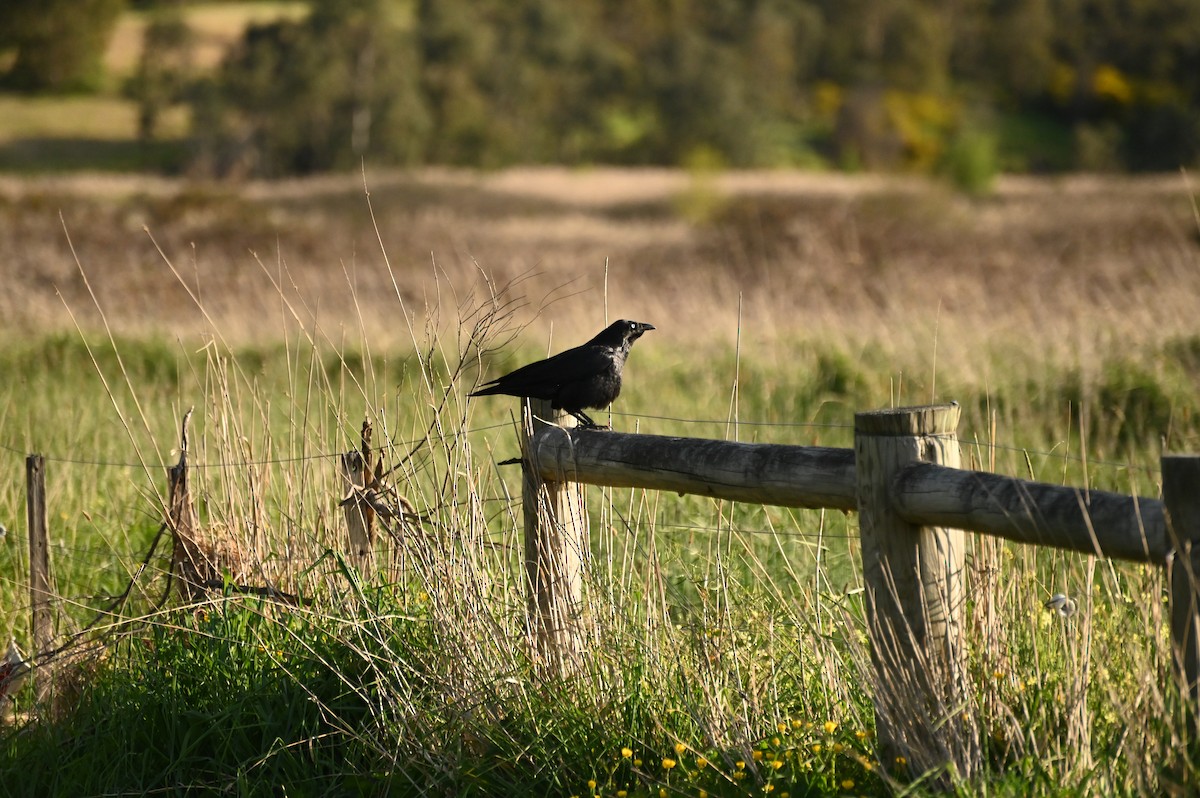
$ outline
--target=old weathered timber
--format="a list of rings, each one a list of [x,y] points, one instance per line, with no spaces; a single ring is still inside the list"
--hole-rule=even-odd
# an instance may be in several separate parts
[[[960,776],[968,777],[979,758],[979,740],[973,717],[963,711],[967,698],[963,620],[964,537],[961,530],[911,523],[894,510],[895,477],[906,465],[920,460],[957,468],[961,458],[956,431],[960,408],[955,404],[858,413],[855,417],[855,448],[867,622],[875,673],[877,731],[884,763],[902,763],[913,772],[940,771],[952,766]]]
[[[1190,698],[1191,721],[1195,724],[1200,720],[1200,470],[1200,456],[1171,455],[1161,458],[1164,500],[1168,519],[1168,538],[1171,548],[1167,563],[1170,592],[1171,636],[1176,672],[1183,690]]]
[[[729,500],[791,507],[856,509],[854,450],[833,448],[741,443],[582,429],[572,430],[569,436],[553,429],[543,429],[534,435],[533,446],[543,479],[568,477],[571,481],[615,487],[632,487],[694,494]]]
[[[957,527],[1022,543],[1051,546],[1072,551],[1143,562],[1163,563],[1171,547],[1167,543],[1162,500],[1028,481],[1000,475],[920,462],[908,465],[897,474],[892,494],[897,513],[910,523]]]
[[[26,460],[27,490],[27,527],[29,531],[31,623],[35,658],[43,656],[50,651],[53,638],[53,625],[51,611],[51,603],[53,596],[50,577],[49,554],[49,542],[45,485],[45,461],[43,456],[31,453]],[[49,670],[39,668],[37,674],[37,694],[39,703],[44,702],[50,695],[53,683]]]
[[[344,497],[341,503],[346,523],[351,554],[360,565],[366,566],[374,549],[375,537],[375,511],[367,497],[367,488],[371,485],[373,471],[372,426],[368,419],[364,419],[361,431],[360,449],[343,454],[340,458],[340,472]]]
[[[580,652],[580,614],[582,607],[582,569],[588,542],[588,521],[580,485],[567,470],[550,467],[542,458],[542,451],[533,442],[539,439],[567,439],[576,423],[572,415],[552,409],[548,400],[522,400],[523,430],[522,447],[524,540],[528,603],[529,629],[535,655],[543,666],[562,672],[575,663]]]
[[[189,602],[199,599],[205,594],[205,584],[212,576],[210,562],[197,541],[198,529],[197,517],[190,490],[188,462],[188,427],[193,408],[186,412],[181,424],[179,461],[168,469],[168,524],[173,540],[171,572],[177,580],[179,595],[182,601]]]

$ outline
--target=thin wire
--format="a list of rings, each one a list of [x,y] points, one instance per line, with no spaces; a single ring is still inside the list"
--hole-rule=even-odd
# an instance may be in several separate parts
[[[792,531],[783,531],[772,529],[751,529],[723,526],[653,523],[654,529],[711,533],[719,534],[726,533],[732,533],[748,535],[759,535],[785,537],[836,539],[858,539],[858,535],[848,533],[844,534]]]
[[[189,462],[190,468],[203,469],[275,465],[331,459],[341,456],[342,452],[249,460],[220,460],[200,463]],[[964,449],[979,448],[1003,451],[1082,464],[1086,461],[1083,457],[1013,445],[971,439],[966,435],[959,435],[960,446]],[[144,469],[145,463],[110,460],[43,455],[47,462],[89,466]],[[739,425],[776,428],[853,429],[853,424],[838,423],[750,421],[740,420]],[[1149,475],[1160,475],[1161,468],[1122,461],[1087,458],[1086,463],[1091,466],[1143,472]],[[613,415],[640,420],[658,420],[700,425],[726,425],[725,420],[688,418],[613,412]],[[413,446],[426,439],[422,438],[390,442],[378,447],[380,451]],[[509,421],[467,429],[468,434],[511,428]],[[26,450],[1,442],[0,448],[21,456],[27,455]],[[153,465],[149,468],[170,469],[174,463]]]
[[[829,422],[787,422],[765,421],[750,421],[738,420],[739,426],[758,426],[788,428],[809,428],[853,429],[853,424]],[[624,413],[613,411],[612,416],[632,418],[638,420],[652,419],[702,425],[726,425],[728,420],[702,419],[697,419],[667,416],[642,414]]]
[[[341,452],[248,460],[221,460],[205,462],[194,462],[189,460],[188,467],[192,469],[203,469],[237,467],[272,465],[330,459],[342,456]],[[105,467],[142,469],[147,467],[144,463],[114,460],[104,460],[68,457],[42,454],[46,462],[76,465],[88,465]],[[376,449],[378,451],[410,447],[426,439],[423,437],[406,441],[395,441],[386,443]],[[506,422],[472,428],[465,431],[469,434],[502,428],[511,428],[511,423]],[[0,443],[0,448],[21,456],[29,454],[26,450],[4,443]],[[153,464],[147,468],[170,469],[175,463]]]

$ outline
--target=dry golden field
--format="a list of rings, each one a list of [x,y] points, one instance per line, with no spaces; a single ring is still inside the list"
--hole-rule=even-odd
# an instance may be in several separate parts
[[[1093,354],[1195,332],[1200,306],[1200,223],[1187,177],[1003,179],[990,199],[970,200],[937,185],[908,178],[787,173],[688,174],[680,171],[546,168],[483,174],[430,170],[411,173],[369,173],[362,175],[240,185],[202,184],[143,177],[0,178],[0,314],[12,334],[98,327],[102,314],[116,333],[184,336],[216,330],[234,342],[279,338],[286,317],[335,339],[364,331],[377,344],[411,340],[402,311],[418,318],[426,306],[462,300],[465,293],[518,281],[511,293],[528,301],[520,316],[564,344],[598,329],[605,317],[634,317],[656,323],[663,341],[736,340],[740,315],[743,345],[786,337],[866,343],[968,369],[982,346],[1084,363]]]
[[[213,791],[235,784],[246,761],[263,785],[315,778],[336,794],[346,785],[434,784],[448,794],[652,794],[687,783],[723,795],[754,754],[781,764],[762,778],[798,794],[891,794],[878,776],[856,519],[835,512],[783,510],[654,492],[589,490],[592,559],[585,594],[596,617],[588,675],[567,692],[527,677],[517,473],[494,464],[514,455],[510,400],[465,400],[478,373],[495,374],[539,345],[561,350],[619,315],[658,325],[639,347],[612,426],[631,431],[826,445],[848,444],[853,410],[960,398],[964,465],[1046,481],[1156,497],[1160,452],[1196,450],[1200,224],[1186,177],[1003,179],[994,197],[971,201],[933,184],[899,177],[527,169],[482,175],[456,172],[372,173],[350,176],[235,186],[128,177],[0,178],[0,354],[7,356],[0,415],[13,474],[24,452],[49,452],[56,588],[73,602],[64,629],[136,580],[166,503],[164,471],[188,407],[197,407],[190,447],[206,526],[255,552],[254,577],[312,591],[333,609],[241,621],[238,599],[213,598],[212,613],[150,614],[168,564],[145,576],[118,632],[92,696],[61,724],[2,738],[27,795],[50,794],[40,774],[61,773],[62,795],[152,791],[186,777]],[[971,536],[967,631],[975,690],[970,705],[988,742],[972,755],[961,795],[1162,795],[1175,777],[1162,766],[1194,740],[1165,675],[1170,667],[1162,570]],[[328,561],[344,537],[331,454],[356,446],[362,418],[372,418],[398,490],[451,535],[416,533],[394,542],[410,581],[369,610],[358,580]],[[455,326],[491,287],[507,287],[526,351],[455,364]],[[166,337],[171,345],[62,346],[39,335],[104,329],[123,336]],[[0,550],[0,598],[11,608],[28,596],[20,546]],[[21,518],[19,479],[0,484],[0,518]],[[1078,598],[1079,615],[1067,622],[1043,606],[1057,592]],[[208,758],[196,760],[193,730],[221,738]],[[410,356],[413,344],[447,354],[445,365]],[[150,749],[153,768],[129,755]]]

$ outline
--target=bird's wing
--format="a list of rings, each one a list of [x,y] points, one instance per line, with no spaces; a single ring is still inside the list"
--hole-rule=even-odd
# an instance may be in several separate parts
[[[583,345],[557,354],[544,360],[528,364],[496,379],[485,385],[483,390],[508,393],[513,395],[551,398],[561,384],[588,378],[600,373],[611,366],[613,352],[607,347]]]

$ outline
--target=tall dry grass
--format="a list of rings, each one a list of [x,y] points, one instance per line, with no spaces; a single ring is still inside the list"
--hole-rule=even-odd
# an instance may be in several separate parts
[[[4,307],[27,333],[76,327],[69,339],[89,342],[82,364],[105,381],[54,383],[38,360],[59,349],[66,372],[80,369],[79,348],[35,346],[14,370],[82,411],[61,445],[124,453],[134,474],[113,478],[63,462],[52,493],[65,544],[109,550],[65,578],[64,635],[92,619],[91,577],[136,586],[123,610],[92,628],[108,645],[59,721],[4,738],[7,767],[31,776],[18,795],[160,789],[167,785],[255,793],[270,783],[306,783],[314,792],[667,793],[876,792],[889,788],[870,738],[874,723],[854,520],[837,514],[749,507],[635,491],[590,490],[584,666],[570,678],[546,680],[529,656],[516,475],[495,464],[515,453],[510,407],[465,401],[481,370],[502,368],[514,343],[561,349],[616,315],[645,319],[660,327],[634,353],[616,427],[847,446],[852,410],[955,393],[964,399],[965,461],[1027,476],[1154,492],[1153,438],[1168,417],[1179,440],[1197,433],[1187,389],[1189,266],[1196,259],[1184,203],[1155,183],[1104,183],[1138,196],[1137,225],[1114,223],[1128,205],[1085,183],[1061,187],[1008,183],[998,199],[973,204],[918,185],[849,181],[740,199],[732,182],[712,219],[682,221],[671,204],[687,179],[659,173],[660,194],[607,201],[599,190],[574,203],[556,193],[561,174],[480,178],[436,174],[387,180],[369,199],[338,181],[253,188],[238,197],[159,184],[134,201],[123,186],[102,185],[53,212],[63,184],[6,186],[5,230],[34,274],[8,267],[27,296]],[[1156,794],[1181,782],[1167,766],[1192,744],[1171,684],[1158,571],[980,540],[972,541],[968,596],[973,718],[980,735],[973,775],[918,772],[918,786],[942,779],[968,794]],[[167,562],[136,570],[166,505],[164,474],[184,411],[194,403],[194,483],[203,528],[247,554],[240,580],[282,588],[312,602],[284,607],[230,591],[186,607],[158,605]],[[388,470],[386,500],[416,510],[381,536],[370,568],[346,557],[335,455],[353,447],[363,416],[373,420]],[[41,448],[62,403],[28,407],[5,385],[3,430]],[[1078,614],[1061,618],[1042,606],[1057,591],[1077,598]],[[1145,354],[1153,360],[1132,385],[1111,376]],[[1105,418],[1105,390],[1142,398]],[[286,228],[272,256],[247,252]],[[8,576],[5,605],[20,607],[18,576]],[[20,492],[8,490],[2,508],[15,515]],[[127,766],[130,751],[147,751],[147,765]],[[146,346],[144,337],[165,333],[176,342]],[[1081,420],[1075,397],[1101,417]]]
[[[556,300],[533,328],[545,336],[551,323],[564,341],[588,336],[603,323],[603,302],[623,315],[653,319],[667,340],[734,339],[740,318],[742,340],[751,348],[787,336],[882,344],[899,353],[938,351],[943,367],[978,371],[979,349],[990,347],[1052,355],[1057,361],[1087,363],[1119,342],[1158,341],[1190,333],[1196,298],[1196,220],[1186,187],[1180,178],[1005,178],[990,199],[970,200],[925,182],[871,177],[738,174],[696,183],[680,172],[524,170],[483,176],[441,171],[367,176],[379,236],[370,220],[362,178],[327,178],[238,187],[123,178],[9,179],[0,184],[5,292],[0,308],[13,330],[69,329],[59,294],[74,308],[88,305],[66,243],[72,237],[114,326],[123,332],[187,335],[209,328],[184,287],[201,290],[208,313],[229,338],[244,342],[274,337],[282,312],[279,290],[311,299],[303,311],[332,334],[358,319],[373,341],[407,344],[407,331],[396,323],[392,279],[410,308],[435,302],[439,275],[466,285],[480,268],[501,283],[534,272],[524,287],[532,304]],[[715,195],[705,218],[682,216],[680,200],[699,190]],[[158,248],[179,267],[183,283],[164,267]],[[393,268],[382,268],[380,242]]]

